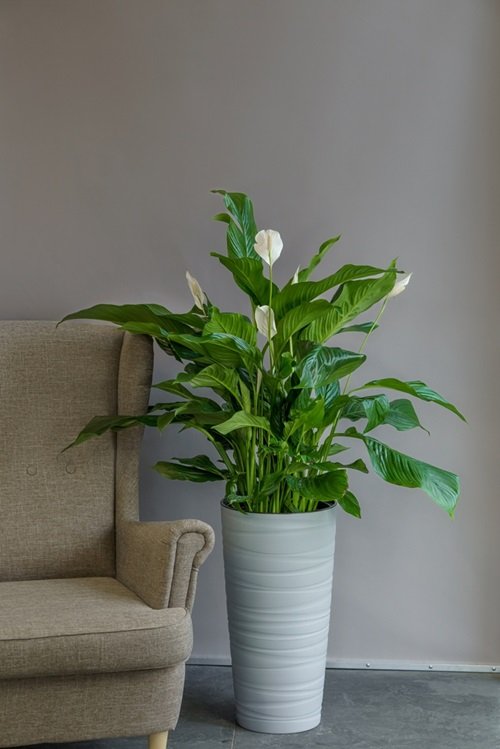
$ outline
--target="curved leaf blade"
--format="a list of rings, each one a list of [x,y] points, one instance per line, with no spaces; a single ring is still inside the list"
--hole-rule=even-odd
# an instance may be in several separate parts
[[[288,476],[287,481],[292,490],[297,491],[303,498],[321,501],[338,501],[345,494],[348,484],[347,472],[343,469],[339,469],[334,471],[330,471],[321,475],[314,477],[299,478]]]
[[[331,311],[320,319],[311,324],[303,334],[303,338],[319,343],[323,343],[343,328],[346,324],[384,298],[393,288],[396,278],[395,260],[381,278],[346,282],[341,288],[340,293],[331,306]]]
[[[273,299],[272,305],[277,318],[282,317],[286,312],[300,304],[310,301],[334,287],[353,280],[386,273],[386,269],[372,266],[346,264],[336,272],[318,281],[300,281],[295,284],[290,284],[284,287]]]
[[[344,511],[353,516],[357,518],[361,518],[361,509],[358,501],[354,494],[349,490],[347,490],[344,495],[337,500],[339,505]]]
[[[406,455],[371,437],[359,434],[353,429],[349,429],[346,436],[361,438],[365,443],[372,465],[376,473],[387,482],[396,485],[409,488],[420,488],[452,517],[457,504],[460,492],[460,484],[458,476],[453,473]]]
[[[191,465],[178,464],[167,461],[158,461],[153,467],[157,472],[166,477],[173,480],[185,480],[195,482],[206,482],[219,481],[223,479],[225,475],[220,475],[206,470],[202,470]]]
[[[244,340],[252,346],[255,346],[257,341],[257,332],[256,328],[246,316],[238,313],[223,313],[218,311],[214,311],[209,322],[204,325],[203,332],[204,335],[212,333],[226,333],[235,336]]]
[[[234,414],[228,419],[214,428],[218,433],[225,435],[237,429],[249,427],[263,429],[268,432],[271,432],[271,428],[269,422],[265,417],[253,415],[243,411],[239,411]]]
[[[451,403],[438,393],[421,381],[402,381],[396,378],[384,378],[371,381],[356,389],[358,391],[366,388],[379,387],[395,390],[406,393],[427,402],[432,402],[445,408],[456,414],[461,420],[466,421],[462,413]]]
[[[300,362],[296,372],[300,380],[298,387],[303,388],[316,388],[326,386],[356,370],[366,359],[366,355],[334,347],[318,346],[310,350]]]

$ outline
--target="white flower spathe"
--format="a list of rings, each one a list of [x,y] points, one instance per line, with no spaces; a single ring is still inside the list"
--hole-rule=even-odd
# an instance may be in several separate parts
[[[277,331],[275,323],[274,311],[267,305],[266,305],[256,307],[255,312],[255,321],[257,328],[264,336],[273,338],[276,335]]]
[[[298,283],[299,279],[299,275],[300,265],[299,265],[296,270],[292,279],[291,283],[292,285]]]
[[[190,290],[194,300],[195,304],[199,309],[203,311],[206,300],[205,295],[198,281],[186,270],[186,277],[188,284]]]
[[[392,298],[402,293],[406,288],[411,278],[412,274],[411,272],[407,276],[396,282],[393,288],[386,297],[388,298]]]
[[[279,232],[272,230],[260,230],[255,237],[254,250],[265,262],[272,266],[279,257],[283,248],[283,243]]]

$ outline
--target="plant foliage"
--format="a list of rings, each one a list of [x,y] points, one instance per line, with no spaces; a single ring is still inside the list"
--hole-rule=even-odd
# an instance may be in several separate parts
[[[309,277],[340,238],[335,236],[323,243],[307,265],[280,289],[273,280],[272,258],[277,258],[283,245],[276,231],[261,231],[256,245],[257,230],[252,203],[246,195],[218,190],[227,211],[214,217],[227,225],[227,255],[212,252],[249,300],[250,315],[221,311],[207,299],[195,278],[187,277],[196,305],[183,315],[157,304],[115,305],[102,304],[67,315],[63,320],[90,319],[110,321],[130,333],[151,336],[163,351],[183,364],[178,377],[154,385],[173,399],[150,406],[146,415],[111,415],[94,417],[73,441],[72,446],[107,432],[145,425],[163,429],[171,424],[202,432],[219,455],[216,460],[204,455],[160,461],[154,469],[170,479],[196,481],[225,481],[225,502],[248,512],[284,513],[313,511],[322,503],[337,502],[347,513],[360,518],[360,504],[349,488],[349,471],[369,471],[361,459],[345,464],[332,458],[356,443],[364,448],[375,473],[391,484],[422,489],[452,517],[460,492],[457,475],[406,455],[367,434],[381,426],[390,426],[399,432],[422,427],[412,401],[405,397],[390,401],[386,389],[441,406],[464,419],[456,407],[421,381],[405,381],[385,376],[350,390],[351,375],[367,360],[364,352],[368,338],[376,329],[388,301],[404,289],[409,279],[399,282],[396,260],[385,268],[349,264],[317,281]],[[362,334],[358,351],[345,350],[336,336],[345,332]],[[373,322],[353,320],[378,305]],[[351,425],[360,421],[361,429]]]

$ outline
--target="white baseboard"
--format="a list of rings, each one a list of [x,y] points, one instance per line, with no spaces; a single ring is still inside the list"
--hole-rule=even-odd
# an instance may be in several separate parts
[[[500,673],[500,664],[474,664],[452,663],[429,663],[414,661],[381,660],[375,659],[369,661],[358,659],[339,659],[331,658],[326,660],[328,669],[371,670],[414,671],[489,673]],[[223,656],[193,656],[187,664],[191,665],[231,666],[230,656]]]

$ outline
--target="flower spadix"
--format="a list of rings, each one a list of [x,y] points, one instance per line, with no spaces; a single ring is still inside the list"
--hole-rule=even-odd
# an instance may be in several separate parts
[[[277,331],[275,323],[274,311],[267,305],[266,305],[256,307],[255,312],[255,321],[257,328],[264,336],[272,338],[276,335]]]
[[[203,311],[206,299],[205,295],[198,281],[186,270],[186,277],[188,284],[190,290],[194,300],[196,306]]]
[[[272,266],[279,257],[283,248],[283,243],[279,232],[269,229],[260,231],[256,234],[255,239],[254,250],[268,265]]]
[[[402,293],[406,288],[411,278],[412,274],[413,273],[409,273],[409,274],[400,280],[396,282],[393,288],[386,297],[388,298],[392,298]]]

